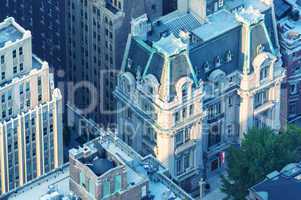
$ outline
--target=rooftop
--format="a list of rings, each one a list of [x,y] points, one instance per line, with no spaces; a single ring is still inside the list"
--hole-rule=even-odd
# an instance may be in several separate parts
[[[164,197],[172,198],[175,200],[185,199],[190,200],[192,198],[178,186],[169,179],[166,175],[167,171],[155,158],[151,156],[143,157],[126,144],[121,140],[113,135],[115,133],[105,131],[97,128],[98,135],[101,136],[92,141],[85,144],[83,148],[76,149],[72,149],[70,153],[77,157],[78,153],[81,153],[84,148],[88,148],[92,150],[92,152],[99,148],[100,146],[107,152],[117,158],[125,166],[127,175],[127,179],[129,180],[128,186],[131,187],[141,183],[145,181],[149,181],[149,190],[150,194],[154,197],[154,200],[168,199]]]
[[[186,49],[187,49],[187,44],[184,44],[181,40],[180,38],[176,38],[173,34],[170,34],[170,35],[166,37],[162,37],[158,42],[155,42],[153,46],[160,52],[167,56],[172,56],[178,54],[182,51]]]
[[[174,34],[178,38],[182,30],[183,31],[190,32],[202,25],[200,24],[204,23],[194,15],[190,13],[185,12],[177,10],[169,14],[164,16],[153,22],[152,27],[152,32],[153,33],[149,34],[148,40],[152,41],[156,41],[160,39],[160,37],[164,36],[165,35]]]
[[[98,176],[102,175],[103,174],[111,169],[113,169],[115,167],[115,163],[114,162],[107,159],[102,158],[98,158],[98,159],[93,160],[89,166],[90,169]]]
[[[301,37],[301,20],[294,20],[289,17],[285,17],[278,22],[279,28],[280,42],[283,48],[285,48],[288,50],[296,50],[300,49]]]
[[[15,26],[11,25],[4,27],[0,29],[0,48],[4,47],[6,42],[11,41],[11,42],[15,42],[17,40],[22,38],[23,37],[23,33],[18,30]]]
[[[214,14],[209,16],[208,19],[207,23],[206,23],[192,31],[193,35],[194,34],[204,41],[207,41],[221,35],[222,34],[239,26],[241,25],[236,21],[236,20],[233,14],[226,10],[220,10],[220,11]]]
[[[40,200],[40,198],[48,194],[50,188],[56,188],[57,192],[64,195],[68,195],[70,193],[69,186],[69,165],[64,165],[62,168],[58,169],[36,179],[19,188],[8,193],[4,196],[0,197],[0,199],[15,200],[22,200],[26,199],[35,200]]]
[[[281,200],[285,199],[294,200],[298,200],[300,199],[301,191],[301,163],[297,164],[293,163],[295,164],[290,164],[285,167],[280,172],[276,171],[273,172],[268,175],[267,176],[265,180],[258,184],[252,187],[250,190],[251,191],[258,195],[258,196],[264,200]]]
[[[30,73],[24,73],[20,74],[16,76],[12,79],[7,79],[7,81],[3,82],[0,84],[0,88],[3,89],[5,85],[6,86],[8,86],[9,85],[15,81],[19,80],[20,79],[26,78],[26,76]],[[43,63],[39,58],[34,55],[32,57],[32,69],[36,69],[38,70],[42,68],[43,64]]]
[[[240,21],[249,25],[257,24],[260,21],[264,19],[264,15],[262,14],[261,13],[259,9],[252,7],[248,7],[248,8],[241,10],[237,15],[236,13],[236,18]]]

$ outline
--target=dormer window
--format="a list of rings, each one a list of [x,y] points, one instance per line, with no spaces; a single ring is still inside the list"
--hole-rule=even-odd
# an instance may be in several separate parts
[[[221,60],[219,56],[218,55],[215,59],[215,67],[219,67],[221,64]]]
[[[210,66],[208,62],[205,62],[203,65],[205,72],[209,72],[210,68]]]
[[[182,98],[184,98],[188,96],[188,84],[184,84],[182,88]]]
[[[125,94],[129,94],[131,89],[130,84],[127,80],[126,78],[123,78],[121,82],[121,86],[122,90]]]
[[[131,69],[132,65],[132,59],[128,58],[128,68]]]
[[[257,55],[263,52],[264,50],[264,46],[261,44],[260,43],[257,47]]]
[[[230,50],[226,52],[226,62],[228,63],[232,61],[232,54]]]
[[[151,95],[155,94],[154,93],[153,87],[151,86],[146,87],[148,88],[148,93]]]
[[[269,67],[267,66],[263,67],[262,67],[260,71],[260,79],[261,81],[266,79],[268,77],[269,73]]]

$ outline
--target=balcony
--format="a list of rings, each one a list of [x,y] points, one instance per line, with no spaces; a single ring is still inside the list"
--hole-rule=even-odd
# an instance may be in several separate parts
[[[176,155],[181,153],[182,152],[192,148],[195,146],[196,146],[196,141],[194,140],[190,140],[182,144],[177,147],[176,148],[175,153]]]
[[[212,123],[216,122],[223,118],[224,118],[225,114],[224,113],[220,113],[218,114],[217,114],[213,116],[209,116],[208,118],[208,122],[209,124]]]
[[[254,113],[254,117],[255,116],[259,114],[272,108],[273,108],[274,104],[275,105],[274,101],[266,101],[266,102],[260,105],[255,107]]]

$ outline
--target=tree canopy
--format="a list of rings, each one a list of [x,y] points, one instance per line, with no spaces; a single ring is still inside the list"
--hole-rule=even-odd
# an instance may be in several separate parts
[[[248,189],[265,178],[266,175],[276,170],[280,170],[287,164],[301,161],[301,129],[292,126],[284,133],[277,134],[272,130],[267,128],[259,129],[253,129],[248,132],[241,144],[241,148],[230,147],[228,151],[227,158],[228,167],[227,168],[227,176],[222,176],[222,186],[221,190],[228,196],[226,199],[243,200],[248,194]]]

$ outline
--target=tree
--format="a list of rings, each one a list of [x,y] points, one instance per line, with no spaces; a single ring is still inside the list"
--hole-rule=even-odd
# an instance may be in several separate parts
[[[273,130],[267,128],[261,129],[254,129],[250,130],[243,141],[242,140],[241,148],[230,147],[228,151],[227,158],[228,167],[227,168],[227,176],[222,176],[222,186],[221,190],[228,196],[226,199],[243,200],[248,194],[248,189],[265,178],[266,175],[276,170],[281,170],[285,165],[299,161],[300,157],[301,141],[301,129],[294,127],[289,127],[285,133],[276,134]]]

